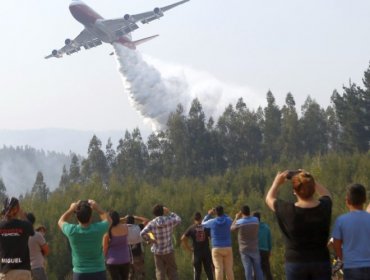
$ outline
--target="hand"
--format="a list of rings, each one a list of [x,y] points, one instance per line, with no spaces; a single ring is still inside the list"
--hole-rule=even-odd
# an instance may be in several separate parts
[[[88,202],[90,206],[93,210],[96,210],[98,207],[98,205],[96,201],[91,199],[88,199]]]
[[[235,219],[240,219],[242,216],[242,214],[240,210],[237,214],[236,212]]]
[[[214,215],[215,211],[215,209],[213,208],[209,210],[208,211],[208,215]]]
[[[332,275],[336,275],[334,274],[339,271],[341,268],[342,270],[343,264],[343,262],[342,261],[338,259],[339,260],[336,260],[332,267]]]
[[[79,204],[80,200],[76,202],[72,202],[70,205],[69,210],[73,212],[76,211]]]
[[[287,179],[286,177],[289,171],[288,170],[284,170],[286,171],[280,172],[279,170],[273,182],[273,185],[275,185],[279,186],[283,184]]]

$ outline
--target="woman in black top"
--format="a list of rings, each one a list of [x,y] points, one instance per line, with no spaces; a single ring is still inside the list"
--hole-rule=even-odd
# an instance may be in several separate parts
[[[332,203],[329,191],[321,185],[316,183],[311,174],[303,170],[291,173],[291,171],[278,172],[272,185],[266,197],[266,204],[275,212],[279,225],[284,237],[286,250],[285,255],[285,271],[287,280],[331,280],[331,272],[330,259],[327,244],[329,233]],[[297,199],[295,203],[277,199],[277,195],[279,188],[287,179],[291,179],[294,193]],[[314,196],[315,192],[320,196],[317,200]]]

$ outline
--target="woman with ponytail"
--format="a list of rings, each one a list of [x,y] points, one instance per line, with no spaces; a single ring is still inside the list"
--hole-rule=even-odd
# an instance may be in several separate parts
[[[128,235],[128,228],[126,224],[121,224],[119,214],[115,211],[111,211],[109,214],[111,218],[112,223],[108,231],[103,238],[103,250],[106,260],[106,265],[112,279],[117,280],[127,280],[129,273],[130,258],[130,254],[127,237]]]

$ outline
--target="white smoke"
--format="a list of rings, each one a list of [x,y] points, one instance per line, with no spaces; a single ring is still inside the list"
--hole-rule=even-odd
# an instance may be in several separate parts
[[[238,98],[243,97],[249,108],[255,108],[260,105],[262,100],[248,88],[226,85],[207,73],[195,70],[188,67],[179,66],[161,62],[149,57],[143,57],[136,51],[127,48],[116,43],[114,46],[120,71],[122,75],[123,82],[131,103],[145,119],[149,121],[152,125],[153,130],[162,129],[165,127],[169,114],[175,111],[177,105],[181,103],[186,113],[190,110],[191,103],[195,98],[199,99],[207,118],[212,116],[216,119],[220,116],[229,104],[235,104]]]

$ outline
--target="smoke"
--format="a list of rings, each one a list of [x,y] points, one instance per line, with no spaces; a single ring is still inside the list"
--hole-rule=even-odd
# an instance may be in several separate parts
[[[243,97],[249,108],[256,108],[263,101],[247,87],[242,87],[227,85],[218,80],[208,73],[192,69],[187,67],[165,63],[149,57],[142,57],[140,53],[118,44],[114,44],[119,70],[122,75],[125,90],[128,94],[131,105],[144,117],[145,121],[149,121],[152,125],[153,130],[161,129],[165,128],[170,112],[174,112],[178,104],[182,104],[186,113],[189,111],[192,101],[197,97],[203,106],[203,110],[207,117],[211,117],[218,118],[229,104],[235,104],[238,98]]]

